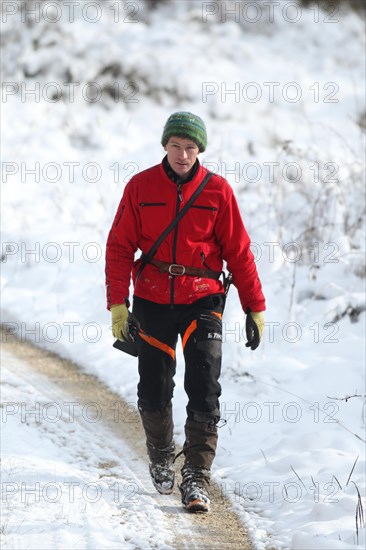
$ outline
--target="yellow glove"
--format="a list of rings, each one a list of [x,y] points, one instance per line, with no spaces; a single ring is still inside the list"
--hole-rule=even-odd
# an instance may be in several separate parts
[[[117,305],[112,305],[110,309],[111,309],[112,319],[112,333],[115,338],[121,340],[127,341],[127,322],[129,313],[126,304],[119,304]]]
[[[246,322],[246,332],[247,340],[246,347],[250,347],[253,351],[258,347],[263,335],[264,329],[264,312],[253,312],[248,308],[246,312],[247,313]]]
[[[135,317],[133,313],[129,312],[127,306],[124,304],[119,304],[117,305],[112,305],[110,309],[111,309],[112,319],[112,334],[116,339],[128,342],[134,342],[136,337],[137,332],[140,330],[140,324],[136,317]]]

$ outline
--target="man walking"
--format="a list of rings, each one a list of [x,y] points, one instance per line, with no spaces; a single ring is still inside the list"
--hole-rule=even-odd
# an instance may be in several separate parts
[[[161,141],[166,153],[161,163],[135,175],[126,186],[108,237],[106,256],[106,279],[108,307],[112,315],[112,331],[115,338],[127,341],[136,340],[139,372],[138,407],[145,432],[150,472],[154,485],[160,493],[169,494],[173,491],[175,475],[174,467],[175,449],[173,434],[172,403],[176,362],[175,352],[178,336],[181,335],[185,364],[184,387],[188,397],[181,490],[183,504],[189,511],[209,511],[210,471],[217,447],[217,424],[220,418],[219,399],[221,392],[219,381],[221,363],[222,315],[225,303],[225,290],[220,278],[224,259],[233,278],[246,318],[247,347],[258,348],[263,331],[265,302],[246,231],[232,190],[225,178],[211,174],[199,163],[198,154],[206,149],[207,141],[206,127],[200,117],[188,112],[178,112],[171,115],[165,125]],[[133,312],[128,312],[130,276],[134,283]],[[140,248],[142,256],[134,262],[134,254]]]

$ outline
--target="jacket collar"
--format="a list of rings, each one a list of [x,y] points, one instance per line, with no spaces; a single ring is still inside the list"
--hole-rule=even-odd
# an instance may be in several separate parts
[[[166,174],[174,183],[179,184],[183,184],[188,182],[192,180],[196,175],[200,165],[200,164],[197,158],[196,161],[189,173],[188,177],[183,178],[176,173],[171,167],[169,163],[166,155],[163,159],[162,164],[164,170]]]

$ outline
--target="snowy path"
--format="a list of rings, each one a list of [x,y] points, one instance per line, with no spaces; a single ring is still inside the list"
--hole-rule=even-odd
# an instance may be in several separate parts
[[[177,488],[169,497],[160,495],[153,489],[148,475],[143,436],[136,411],[95,378],[80,371],[78,367],[45,351],[13,340],[3,345],[2,354],[2,449],[3,459],[2,490],[3,516],[1,532],[3,548],[58,549],[139,549],[214,548],[251,549],[243,530],[221,495],[215,494],[212,514],[191,516],[182,509]]]

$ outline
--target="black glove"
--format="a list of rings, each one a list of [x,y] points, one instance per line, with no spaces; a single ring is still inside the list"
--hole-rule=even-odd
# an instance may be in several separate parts
[[[125,334],[124,334],[126,341],[131,342],[135,342],[136,340],[137,334],[140,329],[140,324],[138,320],[135,315],[131,312],[129,310],[128,314],[127,323],[127,329]]]
[[[257,349],[261,340],[263,332],[264,323],[263,312],[251,312],[250,308],[247,308],[246,313],[246,336],[248,341],[245,345],[253,350]]]

